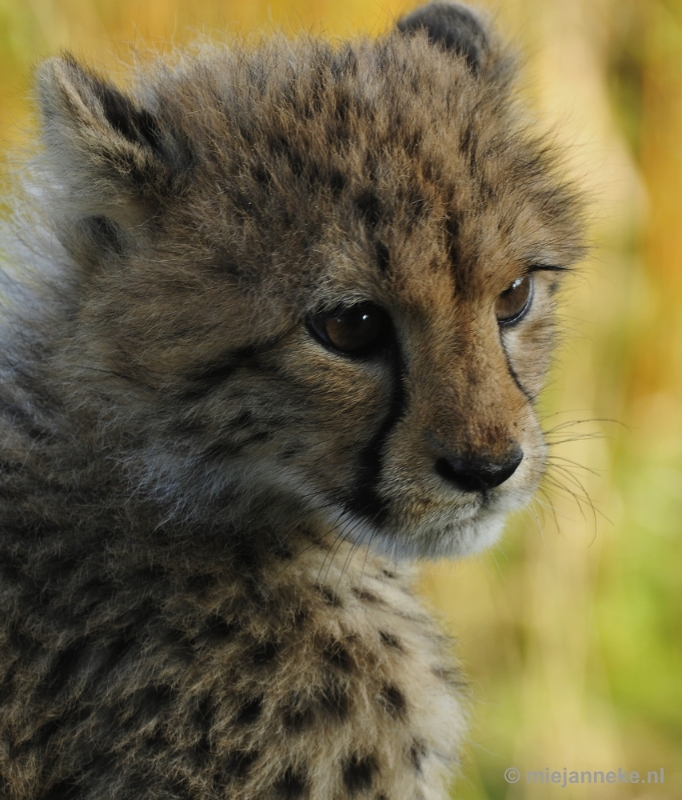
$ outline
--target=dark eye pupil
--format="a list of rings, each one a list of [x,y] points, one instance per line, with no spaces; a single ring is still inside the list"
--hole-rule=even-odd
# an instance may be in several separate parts
[[[504,292],[499,296],[496,302],[495,311],[497,318],[499,322],[508,324],[517,321],[523,316],[530,306],[532,298],[533,282],[531,274],[518,279]]]
[[[309,325],[316,336],[325,344],[341,352],[352,355],[364,355],[383,344],[390,328],[390,321],[385,311],[372,303],[362,303],[327,314],[318,314],[311,318]]]

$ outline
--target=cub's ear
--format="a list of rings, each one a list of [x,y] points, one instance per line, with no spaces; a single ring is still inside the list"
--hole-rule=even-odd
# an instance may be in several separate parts
[[[397,27],[402,32],[408,34],[421,30],[426,32],[430,41],[457,53],[465,58],[470,69],[474,74],[478,74],[486,66],[491,50],[491,42],[483,24],[476,14],[466,7],[456,3],[440,3],[436,2],[422,7],[398,21]]]
[[[43,134],[50,166],[71,198],[79,198],[105,210],[120,207],[135,199],[149,202],[160,201],[172,191],[182,167],[182,150],[168,125],[163,125],[155,113],[138,105],[135,101],[106,81],[78,64],[71,56],[46,61],[38,71],[38,90],[42,114]]]

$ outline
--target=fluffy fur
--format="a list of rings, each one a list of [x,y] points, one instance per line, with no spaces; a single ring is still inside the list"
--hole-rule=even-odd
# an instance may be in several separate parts
[[[0,403],[0,793],[9,800],[191,799],[434,800],[445,798],[447,776],[457,761],[465,713],[447,644],[411,592],[409,569],[395,565],[406,556],[466,553],[493,542],[507,512],[528,501],[543,472],[546,446],[533,408],[550,356],[557,279],[581,254],[579,207],[572,193],[556,176],[551,151],[524,122],[511,93],[514,61],[475,14],[457,5],[435,4],[412,14],[382,38],[331,44],[313,39],[203,49],[139,68],[127,94],[69,57],[45,62],[38,74],[44,151],[26,171],[24,198],[5,230]],[[316,337],[314,320],[368,302],[387,319],[383,346],[358,358]],[[533,282],[530,305],[518,322],[499,323],[495,306],[519,279]],[[489,473],[522,451],[523,458],[503,482],[488,481]]]

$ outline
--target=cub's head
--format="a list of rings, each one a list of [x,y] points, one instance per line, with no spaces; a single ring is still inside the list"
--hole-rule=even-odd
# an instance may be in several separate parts
[[[131,488],[185,519],[210,518],[227,531],[237,518],[321,520],[347,538],[410,554],[462,553],[482,548],[497,537],[505,513],[528,501],[543,473],[546,448],[534,409],[552,346],[554,296],[563,273],[582,253],[578,206],[570,190],[555,177],[552,151],[527,128],[510,94],[512,60],[478,18],[460,5],[441,3],[417,10],[383,38],[331,44],[315,40],[276,40],[254,47],[210,48],[141,70],[128,94],[68,58],[45,63],[39,75],[51,217],[72,265],[74,324],[62,359],[74,399],[107,444],[111,465],[123,466]]]

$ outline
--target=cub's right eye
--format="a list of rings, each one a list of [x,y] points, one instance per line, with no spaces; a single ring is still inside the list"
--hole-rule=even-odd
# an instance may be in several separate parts
[[[392,328],[390,317],[381,307],[369,302],[364,302],[352,306],[342,307],[330,312],[321,312],[310,317],[307,324],[310,331],[324,345],[343,354],[357,357],[368,356],[382,348],[389,340]]]

